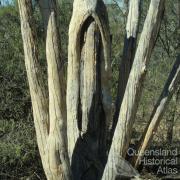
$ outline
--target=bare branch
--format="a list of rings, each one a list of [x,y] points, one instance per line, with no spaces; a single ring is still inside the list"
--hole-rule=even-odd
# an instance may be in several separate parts
[[[180,81],[180,56],[178,56],[176,61],[174,65],[166,83],[159,99],[153,111],[149,122],[140,141],[138,150],[137,151],[139,155],[137,157],[136,156],[134,162],[136,168],[138,166],[143,154],[148,147],[153,137],[157,130],[159,124],[162,118],[168,104],[171,99],[174,92],[175,92],[179,85]]]
[[[139,24],[140,8],[140,0],[130,0],[129,3],[129,10],[127,23],[126,28],[126,33],[124,41],[124,45],[122,61],[119,68],[119,73],[118,88],[116,100],[115,114],[114,115],[112,130],[111,135],[111,140],[114,133],[115,129],[118,119],[120,109],[124,94],[129,76],[130,72],[134,59],[134,57],[136,49],[136,45],[138,29]]]
[[[46,162],[46,147],[48,134],[49,124],[48,102],[47,94],[46,93],[42,76],[43,74],[41,70],[41,69],[38,58],[37,37],[36,32],[34,28],[34,21],[32,15],[32,7],[31,0],[18,0],[19,9],[21,22],[21,29],[23,41],[24,50],[25,58],[25,63],[27,74],[29,85],[32,104],[35,127],[38,145],[42,161],[43,167],[48,178],[50,172]]]
[[[45,154],[46,139],[48,135],[48,105],[47,94],[45,93],[45,89],[42,76],[42,72],[38,60],[38,54],[36,38],[37,36],[34,28],[34,24],[32,16],[32,7],[31,0],[18,0],[19,9],[21,21],[21,29],[23,41],[24,50],[25,58],[25,62],[28,79],[29,84],[32,103],[34,118],[35,126],[36,130],[39,149],[42,156]]]
[[[113,170],[117,165],[115,161],[115,154],[125,157],[129,145],[132,129],[140,98],[141,94],[142,86],[146,71],[146,66],[151,56],[152,51],[155,44],[156,40],[160,27],[162,17],[164,10],[164,0],[151,0],[149,10],[145,22],[144,26],[136,53],[133,65],[131,70],[123,100],[121,107],[117,125],[114,135],[107,162],[102,179],[115,179],[117,174],[113,173]]]

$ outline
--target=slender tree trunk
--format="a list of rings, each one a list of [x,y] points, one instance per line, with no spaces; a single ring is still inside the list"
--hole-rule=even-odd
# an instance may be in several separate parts
[[[126,33],[124,41],[124,45],[122,61],[120,65],[119,72],[118,89],[117,94],[115,111],[112,128],[111,134],[111,138],[113,136],[118,119],[120,109],[124,94],[129,76],[130,72],[133,62],[136,49],[136,45],[138,28],[139,24],[140,8],[140,0],[130,0],[129,3],[129,10],[126,28]]]
[[[176,61],[171,72],[159,99],[153,111],[149,122],[146,128],[140,141],[139,147],[137,151],[139,156],[135,157],[134,162],[135,167],[137,167],[138,166],[142,156],[145,151],[150,143],[153,137],[153,136],[156,132],[161,119],[172,96],[174,92],[177,88],[180,82],[180,56],[179,56]]]
[[[145,75],[146,69],[146,65],[149,60],[151,56],[152,51],[155,44],[156,40],[159,30],[164,9],[164,0],[151,0],[149,10],[145,22],[144,27],[142,32],[137,50],[132,68],[126,88],[126,89],[121,107],[117,125],[114,135],[107,162],[102,179],[115,179],[117,175],[117,171],[118,162],[116,159],[118,155],[124,157],[126,156],[126,152],[128,148],[130,140],[132,128],[135,118],[136,113],[140,98],[142,86]]]
[[[71,179],[70,165],[68,157],[67,147],[66,114],[65,91],[64,82],[63,65],[62,61],[60,57],[60,45],[59,38],[56,21],[56,9],[55,11],[56,4],[55,0],[49,1],[50,11],[48,19],[47,34],[47,43],[46,47],[48,67],[48,76],[49,98],[49,103],[47,96],[44,85],[42,75],[41,68],[38,61],[38,55],[36,39],[36,32],[35,32],[32,14],[32,7],[31,0],[18,0],[21,22],[21,29],[22,33],[25,56],[25,61],[29,84],[33,110],[34,119],[37,137],[37,140],[41,158],[46,176],[48,180],[67,179]]]
[[[53,179],[69,179],[71,176],[70,168],[70,164],[68,156],[67,145],[67,136],[66,103],[65,99],[66,95],[66,89],[64,77],[64,64],[60,54],[60,43],[59,30],[57,24],[57,19],[56,6],[57,8],[56,0],[49,0],[49,9],[50,11],[48,21],[47,31],[46,48],[46,52],[48,68],[48,76],[49,98],[49,117],[50,123],[48,140],[47,141],[47,153],[49,165],[51,172],[55,175]]]
[[[38,58],[38,54],[36,38],[36,34],[32,17],[32,5],[30,0],[19,0],[18,2],[21,21],[21,27],[23,42],[25,59],[25,63],[27,74],[29,85],[32,103],[34,120],[35,126],[38,145],[40,153],[42,159],[44,159],[46,152],[46,146],[48,134],[49,121],[48,116],[49,118],[48,107],[48,100],[43,81],[41,68],[40,67]],[[48,167],[46,167],[46,162],[43,162],[43,165],[44,169],[48,169]]]

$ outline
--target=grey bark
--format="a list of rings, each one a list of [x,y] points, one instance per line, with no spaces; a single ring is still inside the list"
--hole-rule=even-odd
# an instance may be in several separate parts
[[[36,34],[32,17],[32,5],[30,0],[19,0],[18,2],[21,21],[21,29],[23,41],[25,59],[25,63],[27,74],[29,85],[32,103],[34,119],[35,126],[38,145],[41,157],[45,157],[45,150],[47,141],[48,133],[49,120],[48,119],[49,115],[48,110],[48,100],[43,81],[42,80],[42,74],[38,58],[38,54],[36,38]],[[46,163],[43,163],[44,168],[46,168]]]
[[[51,172],[55,175],[54,179],[71,179],[71,174],[70,165],[67,148],[67,129],[66,106],[66,92],[64,74],[64,64],[61,58],[59,29],[57,23],[57,17],[56,6],[57,8],[56,0],[49,0],[49,7],[50,13],[49,13],[47,30],[46,47],[46,53],[48,69],[48,78],[49,100],[49,122],[50,120],[49,134],[47,142],[47,155],[49,165]]]
[[[54,0],[49,1],[50,9],[48,20],[47,32],[46,51],[48,66],[48,80],[49,100],[48,98],[47,91],[45,91],[42,75],[41,68],[38,61],[38,55],[36,37],[36,33],[34,27],[32,12],[32,7],[31,0],[18,0],[21,22],[21,29],[22,33],[25,57],[25,62],[29,85],[32,103],[34,120],[36,130],[37,138],[38,145],[43,166],[46,176],[48,180],[67,179],[71,179],[70,163],[69,162],[67,148],[66,114],[65,91],[65,87],[63,69],[63,65],[62,61],[60,57],[60,45],[59,38],[56,21],[56,9],[55,11],[56,3]]]
[[[68,65],[68,71],[67,94],[67,112],[68,134],[71,133],[68,138],[68,142],[69,154],[71,158],[72,156],[74,147],[77,140],[80,137],[81,131],[78,127],[77,123],[79,120],[78,110],[81,91],[80,93],[80,66],[81,52],[83,44],[81,42],[85,37],[83,31],[87,30],[91,20],[95,21],[99,29],[101,36],[102,45],[104,62],[102,63],[101,72],[102,99],[103,107],[106,115],[106,119],[107,123],[110,118],[111,112],[111,103],[109,81],[111,75],[110,68],[110,42],[109,29],[107,21],[107,15],[106,11],[105,6],[101,0],[95,1],[90,1],[74,0],[74,8],[69,30]],[[94,55],[98,55],[95,49],[93,49]],[[86,48],[91,51],[92,46]],[[83,125],[83,129],[86,129],[86,125]]]
[[[151,0],[150,6],[148,12],[138,46],[135,56],[134,62],[131,70],[123,100],[121,107],[117,125],[115,131],[107,162],[102,179],[116,179],[117,174],[112,171],[118,166],[117,161],[115,161],[115,153],[125,158],[128,147],[130,140],[132,128],[137,110],[141,93],[142,86],[146,71],[146,66],[151,56],[152,51],[155,44],[156,40],[159,30],[164,9],[164,0]]]
[[[85,0],[75,0],[74,3],[73,13],[69,30],[68,64],[67,97],[67,121],[68,143],[68,150],[71,161],[72,171],[75,179],[99,179],[102,172],[106,157],[107,131],[109,126],[109,122],[112,118],[111,113],[111,106],[110,87],[109,82],[111,74],[110,65],[110,40],[108,20],[106,8],[102,0],[93,1]]]

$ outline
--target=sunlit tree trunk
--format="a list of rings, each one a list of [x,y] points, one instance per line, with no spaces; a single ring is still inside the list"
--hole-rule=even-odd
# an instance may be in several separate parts
[[[80,92],[80,85],[84,86],[84,84],[80,84],[80,66],[81,54],[83,49],[87,48],[86,51],[94,54],[93,57],[100,56],[101,51],[98,52],[92,45],[88,47],[83,47],[83,42],[87,35],[87,31],[92,22],[95,22],[100,32],[102,44],[102,55],[104,59],[101,63],[101,76],[99,77],[101,81],[97,82],[97,84],[101,83],[102,99],[103,107],[107,117],[109,117],[111,106],[111,100],[108,94],[110,89],[108,81],[110,76],[110,43],[109,28],[107,24],[107,16],[103,2],[101,0],[91,1],[84,1],[74,0],[74,7],[73,14],[70,25],[69,34],[68,71],[67,94],[67,106],[68,130],[72,135],[68,137],[69,145],[68,144],[70,158],[72,156],[74,147],[77,140],[80,136],[81,132],[81,128],[78,128],[77,122],[81,121],[81,113],[80,113],[83,109],[78,110],[81,103],[80,100],[80,96],[82,92]],[[83,128],[85,132],[87,128],[87,122],[83,122]],[[96,60],[93,62],[97,64]],[[95,38],[92,36],[93,40]],[[86,59],[83,60],[86,61]]]
[[[49,123],[48,102],[47,93],[45,90],[44,84],[42,79],[42,72],[39,64],[36,37],[36,31],[35,33],[34,25],[32,19],[32,5],[30,1],[31,0],[20,0],[19,2],[18,0],[20,14],[21,22],[21,27],[23,42],[24,48],[25,62],[28,79],[30,89],[32,105],[33,109],[34,120],[36,131],[36,133],[40,154],[42,158],[45,158],[45,152],[48,134]],[[46,163],[44,161],[43,165],[45,169],[46,167]]]
[[[38,55],[36,39],[36,33],[34,27],[32,12],[32,5],[30,0],[18,0],[21,22],[21,29],[22,33],[25,56],[25,61],[31,96],[35,126],[36,130],[37,138],[38,145],[43,166],[47,179],[51,180],[64,179],[71,179],[70,165],[68,157],[67,148],[66,120],[66,113],[65,92],[62,61],[60,57],[60,45],[57,27],[56,24],[56,10],[55,12],[56,2],[53,0],[49,1],[50,11],[48,20],[47,33],[47,38],[46,51],[48,66],[48,81],[49,99],[43,81],[41,68],[38,61]]]
[[[164,9],[164,0],[151,0],[149,10],[145,22],[144,26],[139,42],[134,61],[127,84],[126,89],[120,110],[118,121],[113,138],[107,162],[102,179],[115,179],[117,175],[117,169],[118,164],[117,157],[118,155],[124,157],[126,156],[126,152],[128,148],[131,136],[132,128],[140,99],[143,82],[146,72],[146,66],[151,56],[152,51],[155,44],[156,40],[159,30]]]
[[[56,175],[54,179],[68,179],[71,177],[70,168],[70,164],[68,156],[67,145],[67,131],[66,126],[67,128],[66,111],[66,88],[64,76],[64,64],[61,58],[59,30],[57,24],[57,16],[56,9],[57,7],[56,0],[49,0],[49,7],[50,11],[48,21],[47,31],[46,46],[46,53],[48,69],[48,78],[49,100],[49,120],[50,124],[49,129],[49,134],[47,142],[47,153],[49,165],[52,173]]]
[[[71,179],[77,180],[82,179],[101,179],[112,180],[120,177],[117,168],[122,166],[131,137],[132,128],[135,118],[140,98],[147,65],[157,38],[164,9],[164,0],[151,0],[150,6],[136,52],[135,53],[140,10],[139,9],[140,0],[129,0],[129,12],[126,30],[125,44],[122,61],[120,68],[119,82],[116,109],[112,129],[112,105],[110,91],[111,69],[110,67],[111,63],[110,59],[111,45],[107,11],[105,6],[102,0],[74,0],[72,16],[69,29],[68,63],[67,86],[67,95],[66,92],[66,83],[64,77],[64,70],[62,57],[61,46],[57,16],[58,5],[56,0],[39,0],[41,10],[44,22],[46,33],[46,54],[48,69],[48,88],[45,87],[42,75],[43,75],[38,58],[38,52],[36,32],[33,16],[31,0],[18,0],[21,22],[21,28],[24,48],[25,60],[27,74],[32,102],[34,120],[36,131],[38,145],[43,166],[46,176],[48,180]],[[109,152],[108,139],[110,129],[113,135],[111,148]],[[160,99],[161,109],[164,108],[169,98],[164,99]],[[156,118],[159,122],[159,118],[154,110]],[[134,171],[135,176],[138,174]]]
[[[107,13],[106,8],[102,0],[88,1],[90,0],[74,0],[73,13],[70,24],[69,33],[68,61],[67,96],[67,120],[68,146],[69,156],[71,160],[73,174],[76,179],[85,178],[94,179],[99,179],[102,173],[104,164],[106,160],[107,140],[107,134],[109,123],[112,118],[111,113],[110,78],[111,77],[110,62],[110,38]]]
[[[112,138],[118,119],[120,108],[122,102],[126,87],[130,72],[134,59],[134,57],[136,49],[136,45],[138,29],[139,24],[140,8],[140,0],[130,0],[129,3],[129,10],[126,27],[126,33],[124,41],[123,55],[120,66],[119,71],[118,87],[116,100],[116,104],[114,117],[112,127],[111,134],[111,138]]]

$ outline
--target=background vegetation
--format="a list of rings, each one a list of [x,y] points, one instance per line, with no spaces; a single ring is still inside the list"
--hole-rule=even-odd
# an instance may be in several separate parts
[[[32,115],[31,103],[24,64],[24,59],[19,17],[17,4],[15,0],[13,5],[0,6],[0,179],[45,179],[41,164],[37,147]],[[163,20],[161,29],[154,52],[148,67],[148,71],[137,117],[134,127],[134,140],[138,139],[149,119],[150,113],[160,94],[167,77],[179,51],[180,29],[179,25],[178,0],[167,0],[165,15]],[[109,19],[112,37],[112,67],[113,71],[112,92],[114,99],[116,94],[118,73],[118,67],[121,60],[126,21],[126,11],[115,4],[108,5]],[[177,147],[180,140],[180,103],[177,92],[174,96],[164,117],[157,133],[154,139],[154,144],[168,148]],[[68,27],[72,10],[72,3],[68,3],[63,1],[60,8],[61,14],[60,21],[62,44],[63,57],[65,61],[65,66],[67,63]],[[36,2],[34,5],[34,15],[38,32],[38,36],[40,56],[40,60],[44,68],[45,78],[46,76],[45,41],[45,33],[43,27],[42,21]],[[144,0],[142,6],[141,24],[139,30],[140,35],[148,7],[149,0]],[[172,140],[168,134],[173,133]],[[173,132],[169,128],[173,125]],[[149,170],[152,174],[152,169]]]

